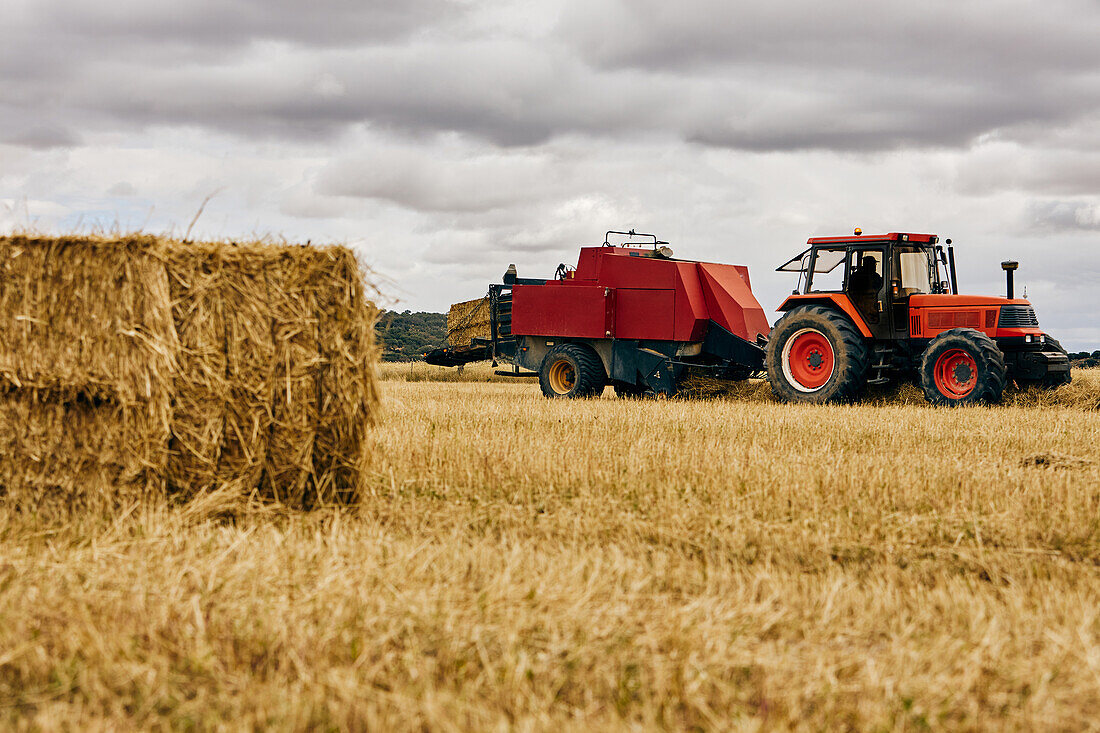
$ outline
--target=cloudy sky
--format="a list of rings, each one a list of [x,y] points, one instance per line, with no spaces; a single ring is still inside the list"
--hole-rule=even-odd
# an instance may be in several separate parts
[[[1100,348],[1100,6],[1095,1],[927,0],[923,3],[690,0],[399,0],[2,0],[5,38],[0,48],[0,229],[136,229],[182,233],[209,196],[193,234],[221,238],[264,236],[351,244],[381,276],[390,307],[442,311],[453,301],[476,297],[514,261],[523,276],[549,276],[558,262],[575,262],[577,246],[598,243],[610,227],[658,232],[683,257],[749,264],[759,299],[769,312],[795,284],[773,268],[798,251],[808,236],[877,231],[930,231],[955,240],[965,291],[1002,293],[1001,259],[1014,258],[1045,326],[1072,348]]]

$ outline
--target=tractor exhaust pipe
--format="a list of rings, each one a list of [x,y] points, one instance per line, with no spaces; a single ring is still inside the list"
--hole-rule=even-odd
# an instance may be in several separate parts
[[[1014,299],[1014,271],[1018,269],[1019,265],[1018,261],[1002,261],[1001,266],[1006,273],[1007,287],[1007,299]]]
[[[952,295],[959,295],[954,250],[951,238],[946,240],[948,255]]]

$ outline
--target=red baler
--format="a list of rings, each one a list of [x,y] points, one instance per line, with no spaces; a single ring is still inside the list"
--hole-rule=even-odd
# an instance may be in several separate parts
[[[476,339],[470,345],[436,350],[426,357],[430,364],[455,365],[488,358],[501,359],[538,373],[544,394],[558,398],[599,394],[609,382],[623,395],[644,393],[673,394],[683,370],[689,367],[710,371],[720,378],[745,378],[764,369],[765,347],[770,327],[764,311],[752,293],[747,267],[673,259],[671,250],[653,235],[639,235],[632,232],[608,232],[603,246],[581,248],[576,269],[561,265],[553,280],[519,278],[511,265],[501,283],[489,286],[492,332],[489,339]],[[611,234],[626,234],[631,240],[617,246],[608,243]]]

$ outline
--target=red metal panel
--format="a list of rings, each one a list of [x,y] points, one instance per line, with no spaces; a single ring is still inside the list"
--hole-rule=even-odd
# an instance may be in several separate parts
[[[616,338],[631,339],[674,340],[675,311],[676,299],[674,290],[618,288],[615,292],[615,308],[614,333]]]
[[[608,302],[611,298],[611,292],[602,286],[558,283],[548,283],[544,285],[516,285],[512,292],[512,332],[516,335],[547,336],[581,338],[604,338],[610,336],[613,328],[613,310]]]
[[[699,278],[699,271],[695,262],[679,262],[675,264],[678,277],[678,287],[676,301],[676,313],[673,340],[685,342],[697,342],[703,339],[709,317],[705,294]]]
[[[1030,305],[1030,301],[1023,299],[1016,299],[1010,300],[1006,298],[997,296],[979,296],[940,294],[918,294],[910,296],[910,304],[911,308],[928,307],[994,307],[998,308],[1003,305],[1013,304],[1022,305]]]
[[[697,266],[709,313],[709,318],[736,335],[751,342],[755,342],[758,334],[766,336],[770,331],[770,326],[762,308],[753,294],[747,282],[743,279],[735,266],[710,263],[698,263]]]
[[[617,248],[606,248],[600,253],[599,276],[600,284],[614,288],[634,288],[675,289],[677,282],[677,263],[673,261],[639,256],[631,256],[630,251]]]
[[[928,234],[891,232],[886,234],[876,235],[853,235],[826,237],[814,237],[807,240],[807,244],[837,244],[850,243],[855,245],[886,241],[901,241],[901,236],[907,236],[907,242],[928,243],[937,235]]]
[[[1022,305],[1030,305],[1029,301],[1022,299],[1009,299],[996,296],[977,296],[942,294],[921,294],[911,296],[909,300],[911,314],[919,314],[922,328],[920,334],[912,334],[923,338],[933,338],[943,332],[954,328],[965,327],[980,330],[992,337],[997,337],[1017,334],[1008,334],[996,327],[1000,306],[1009,304]],[[1028,333],[1041,334],[1041,329],[1025,329],[1020,335]],[[982,312],[986,315],[983,324]]]
[[[965,310],[933,309],[928,312],[928,325],[930,329],[937,329],[944,330],[963,327],[975,329],[980,328],[981,318],[979,311],[973,310]]]

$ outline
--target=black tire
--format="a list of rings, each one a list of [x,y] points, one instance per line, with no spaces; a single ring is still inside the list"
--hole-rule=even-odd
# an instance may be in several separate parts
[[[615,392],[618,397],[626,399],[636,399],[642,397],[649,391],[647,386],[628,383],[620,381],[616,381],[611,384]]]
[[[539,370],[539,383],[544,395],[551,398],[579,398],[596,396],[602,393],[607,383],[607,377],[602,362],[597,354],[589,348],[580,344],[567,343],[554,346],[544,358]]]
[[[815,305],[796,308],[782,317],[771,331],[767,349],[767,369],[768,379],[776,396],[788,402],[821,403],[847,402],[858,398],[865,388],[869,363],[868,344],[848,317],[833,309]],[[794,351],[796,347],[807,356],[803,359]],[[810,339],[810,351],[806,351],[804,339]]]
[[[922,388],[927,400],[934,405],[958,406],[1000,402],[1005,388],[1007,371],[1004,356],[994,341],[984,333],[971,329],[959,328],[947,331],[934,338],[922,355],[919,370]]]

